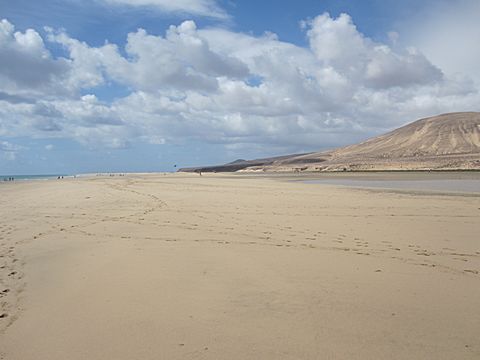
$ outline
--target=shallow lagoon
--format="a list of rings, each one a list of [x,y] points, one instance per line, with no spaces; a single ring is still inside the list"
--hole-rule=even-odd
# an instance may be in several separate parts
[[[441,179],[397,180],[371,179],[367,180],[363,179],[341,179],[329,178],[325,179],[305,180],[304,183],[315,184],[338,185],[342,186],[368,188],[376,188],[402,190],[437,191],[479,193],[480,193],[480,180],[468,179]]]

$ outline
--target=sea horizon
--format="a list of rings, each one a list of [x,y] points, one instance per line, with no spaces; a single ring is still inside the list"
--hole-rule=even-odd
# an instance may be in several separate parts
[[[4,174],[0,175],[0,181],[8,181],[9,178],[13,178],[15,180],[33,180],[52,179],[57,178],[62,176],[65,177],[69,176],[73,176],[74,175],[66,174],[7,174],[3,175]]]

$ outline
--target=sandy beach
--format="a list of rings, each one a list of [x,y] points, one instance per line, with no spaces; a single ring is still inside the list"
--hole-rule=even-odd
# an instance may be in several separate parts
[[[117,177],[98,177],[0,184],[0,358],[5,360],[260,359],[480,359],[480,195],[369,190],[289,181],[285,178],[205,174],[163,174]],[[478,180],[480,174],[467,175]]]

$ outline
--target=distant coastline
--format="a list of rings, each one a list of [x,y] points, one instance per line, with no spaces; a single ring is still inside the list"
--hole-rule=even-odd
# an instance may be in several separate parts
[[[0,175],[0,182],[9,182],[9,179],[14,179],[14,181],[37,180],[43,180],[56,179],[59,177],[70,177],[74,175],[64,174],[50,174],[20,175],[16,175],[8,174],[6,175]]]

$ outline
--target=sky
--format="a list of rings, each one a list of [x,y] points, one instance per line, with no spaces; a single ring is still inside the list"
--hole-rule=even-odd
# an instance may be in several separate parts
[[[70,174],[96,172],[139,172],[174,171],[179,167],[225,163],[240,158],[246,159],[323,150],[353,143],[381,134],[420,118],[447,112],[480,111],[480,0],[310,0],[285,1],[215,0],[0,0],[0,174]]]

